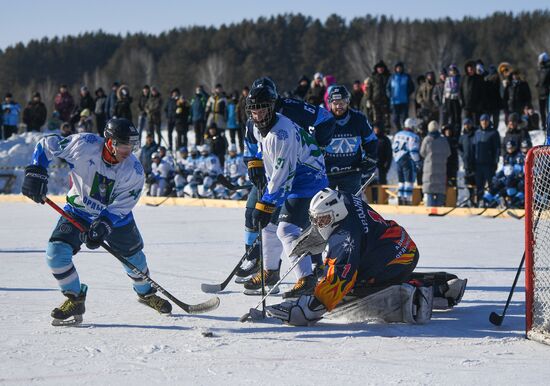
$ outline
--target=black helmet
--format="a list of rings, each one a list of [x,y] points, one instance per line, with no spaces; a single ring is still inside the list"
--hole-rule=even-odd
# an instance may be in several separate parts
[[[252,88],[256,87],[260,85],[264,85],[268,87],[270,87],[274,90],[275,94],[278,94],[277,88],[275,82],[269,77],[265,76],[263,77],[257,78],[252,84]]]
[[[115,147],[119,145],[132,145],[134,151],[138,150],[140,142],[139,139],[139,131],[135,127],[131,121],[125,118],[111,118],[107,123],[104,132],[104,137],[107,139],[112,139],[113,146]]]
[[[345,86],[341,85],[334,85],[330,87],[330,88],[328,96],[328,102],[331,103],[334,101],[339,100],[346,100],[348,103],[351,95]]]
[[[267,135],[267,134],[275,122],[275,104],[278,98],[276,91],[269,82],[256,82],[254,83],[246,100],[246,110],[248,115],[252,120],[263,136]],[[252,110],[259,110],[262,109],[267,109],[265,116],[263,116],[261,120],[255,119],[252,114]]]

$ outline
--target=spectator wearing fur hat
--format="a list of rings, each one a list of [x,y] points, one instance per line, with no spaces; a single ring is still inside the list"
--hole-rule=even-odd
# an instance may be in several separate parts
[[[129,87],[124,84],[118,88],[117,93],[117,100],[115,104],[114,117],[121,118],[125,118],[132,122],[133,122],[132,115],[131,104],[134,99],[130,96]]]
[[[433,120],[428,125],[428,134],[423,140],[421,145],[420,154],[423,159],[423,182],[424,202],[427,207],[444,206],[447,184],[447,160],[451,153],[448,141],[440,134],[438,121]]]
[[[324,101],[324,97],[327,90],[323,82],[323,74],[319,72],[314,74],[313,82],[312,80],[311,85],[306,95],[305,101],[315,106],[323,105]]]
[[[35,92],[25,108],[23,112],[23,122],[26,124],[27,128],[26,127],[27,132],[36,131],[34,132],[39,132],[42,126],[45,124],[47,116],[47,110],[45,104],[41,100],[41,96],[39,92]]]
[[[538,56],[538,79],[536,85],[538,93],[539,102],[539,106],[540,116],[542,121],[543,129],[546,129],[546,119],[548,111],[548,99],[550,92],[550,59],[549,55],[545,51]]]

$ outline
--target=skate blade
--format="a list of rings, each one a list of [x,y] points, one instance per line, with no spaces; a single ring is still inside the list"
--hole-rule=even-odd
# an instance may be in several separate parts
[[[233,281],[238,284],[243,284],[249,280],[254,276],[252,275],[248,275],[250,276],[242,277],[235,277],[237,278]]]
[[[81,324],[83,320],[83,316],[81,315],[76,315],[71,318],[67,319],[53,319],[51,324],[56,327],[61,326],[73,326]]]
[[[262,296],[262,292],[261,289],[257,290],[246,289],[242,292],[246,295],[253,296]],[[279,287],[277,287],[271,291],[271,295],[276,294],[278,294],[280,291]],[[266,287],[265,293],[266,291],[266,293],[271,290],[271,287]]]

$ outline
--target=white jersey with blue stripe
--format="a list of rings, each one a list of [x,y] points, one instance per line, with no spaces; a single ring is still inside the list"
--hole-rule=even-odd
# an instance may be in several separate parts
[[[324,158],[320,149],[316,142],[309,133],[282,114],[276,113],[277,121],[266,136],[263,138],[255,125],[252,132],[258,143],[258,152],[254,157],[263,159],[264,166],[268,182],[266,190],[260,200],[277,206],[282,206],[286,198],[311,198],[320,190],[328,186],[328,182],[325,170]]]
[[[132,154],[122,162],[112,165],[108,164],[103,160],[102,153],[105,138],[89,133],[82,133],[69,136],[65,138],[58,135],[45,136],[38,143],[33,154],[33,164],[42,166],[47,169],[54,157],[65,160],[70,168],[71,186],[67,196],[66,210],[90,222],[100,216],[109,218],[115,227],[125,225],[133,219],[132,210],[140,196],[144,183],[144,170],[139,160]]]
[[[411,131],[407,130],[402,130],[394,135],[392,147],[393,151],[393,157],[395,161],[399,161],[402,158],[406,156],[410,157],[414,162],[420,161],[419,148],[420,150],[420,137],[415,133]]]

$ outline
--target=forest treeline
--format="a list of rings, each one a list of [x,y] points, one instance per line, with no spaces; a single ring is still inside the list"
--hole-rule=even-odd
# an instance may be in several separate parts
[[[455,63],[461,68],[467,59],[481,59],[487,65],[505,61],[521,71],[532,84],[536,78],[537,57],[542,51],[550,50],[550,10],[516,14],[499,12],[484,18],[421,20],[397,20],[387,17],[364,16],[348,20],[334,14],[323,21],[298,14],[290,14],[244,21],[219,27],[199,27],[179,28],[157,35],[138,33],[124,36],[105,33],[101,31],[62,38],[45,38],[9,47],[0,54],[0,93],[10,92],[23,104],[34,91],[39,91],[49,107],[60,84],[66,83],[74,94],[83,83],[92,90],[100,86],[108,90],[114,80],[130,85],[133,95],[137,95],[143,84],[156,85],[165,95],[174,87],[179,87],[185,95],[191,95],[196,84],[204,84],[208,90],[220,82],[227,91],[239,89],[261,75],[269,75],[276,80],[281,90],[293,89],[302,73],[310,77],[317,71],[335,76],[338,82],[349,84],[355,79],[362,80],[370,74],[375,63],[382,59],[391,67],[395,61],[405,61],[406,71],[414,76]]]

